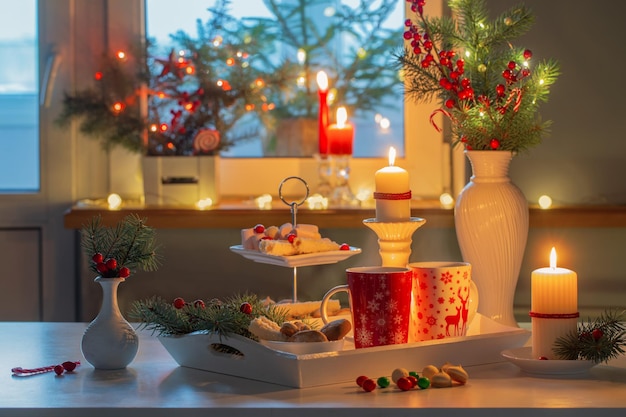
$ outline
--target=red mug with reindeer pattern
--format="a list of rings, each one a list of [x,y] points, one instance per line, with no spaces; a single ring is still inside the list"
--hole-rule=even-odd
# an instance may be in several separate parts
[[[424,341],[442,339],[453,337],[465,336],[477,309],[477,292],[471,278],[471,264],[463,262],[447,262],[425,262],[409,263],[409,267],[413,272],[413,302],[411,315],[412,319],[410,331],[411,341]]]

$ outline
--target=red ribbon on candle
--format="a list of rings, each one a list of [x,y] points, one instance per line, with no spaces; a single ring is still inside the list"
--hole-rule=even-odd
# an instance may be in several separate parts
[[[532,312],[533,311],[529,312],[529,316],[535,318],[541,318],[562,319],[576,318],[580,317],[578,312],[574,313],[542,313]]]
[[[409,200],[412,198],[412,194],[410,190],[408,192],[402,193],[387,193],[375,192],[373,193],[374,199],[381,200]]]

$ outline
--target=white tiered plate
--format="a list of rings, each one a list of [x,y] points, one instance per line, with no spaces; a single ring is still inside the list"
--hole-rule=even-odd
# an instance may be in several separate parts
[[[592,361],[584,360],[543,360],[532,358],[532,347],[520,347],[520,348],[504,350],[502,356],[517,366],[526,373],[537,376],[557,376],[578,375],[586,372],[596,364]]]
[[[230,246],[230,250],[246,258],[256,262],[281,266],[288,267],[297,267],[336,263],[357,254],[361,253],[361,249],[351,246],[349,250],[330,251],[288,256],[279,256],[266,254],[258,251],[244,249],[242,245]]]

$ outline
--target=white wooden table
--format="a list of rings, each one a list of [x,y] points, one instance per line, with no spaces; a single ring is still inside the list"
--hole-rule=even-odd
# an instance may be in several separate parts
[[[298,416],[429,416],[516,416],[533,415],[586,416],[593,413],[604,416],[626,416],[626,356],[597,366],[583,376],[559,378],[538,378],[525,375],[513,364],[505,362],[469,367],[470,380],[467,385],[452,388],[402,392],[396,389],[377,390],[371,393],[364,392],[353,383],[337,384],[314,388],[296,389],[178,366],[156,338],[145,332],[141,332],[139,354],[127,369],[116,371],[98,371],[85,362],[80,350],[81,336],[87,324],[78,323],[0,322],[0,416],[82,416],[223,416]],[[67,360],[83,362],[74,373],[60,376],[50,373],[27,377],[13,377],[10,370],[14,367],[32,368],[60,363]]]

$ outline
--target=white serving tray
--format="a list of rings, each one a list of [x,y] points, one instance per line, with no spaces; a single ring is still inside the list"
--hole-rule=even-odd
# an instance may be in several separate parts
[[[256,262],[287,267],[298,267],[327,264],[332,264],[346,259],[361,252],[361,248],[351,247],[347,250],[328,251],[288,256],[279,256],[267,254],[259,251],[244,249],[242,245],[235,245],[230,247],[230,250],[246,258]]]
[[[342,351],[301,355],[296,355],[275,350],[242,336],[234,335],[220,339],[216,334],[196,333],[179,336],[160,336],[159,340],[179,365],[187,367],[298,388],[302,388],[354,381],[361,374],[377,377],[390,375],[394,369],[400,367],[420,372],[426,365],[440,366],[448,362],[466,367],[504,361],[501,351],[522,346],[528,341],[531,332],[521,328],[505,326],[477,314],[469,328],[467,336],[433,341],[359,349],[347,338]],[[221,344],[240,351],[241,355],[219,352],[212,347]]]

